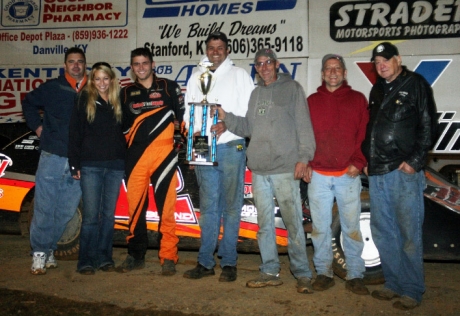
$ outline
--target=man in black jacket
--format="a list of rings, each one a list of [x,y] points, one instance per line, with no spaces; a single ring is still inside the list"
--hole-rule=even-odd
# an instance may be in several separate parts
[[[368,162],[369,187],[371,202],[371,224],[372,236],[380,254],[384,276],[386,281],[383,289],[372,292],[373,297],[382,300],[389,300],[400,297],[392,306],[404,310],[416,308],[420,304],[425,290],[423,267],[422,229],[424,210],[423,191],[426,185],[424,173],[422,169],[426,161],[427,154],[436,137],[436,108],[431,87],[422,76],[407,70],[402,61],[397,48],[389,42],[383,42],[373,49],[372,60],[380,77],[371,90],[369,102],[370,110],[370,119],[362,148]]]

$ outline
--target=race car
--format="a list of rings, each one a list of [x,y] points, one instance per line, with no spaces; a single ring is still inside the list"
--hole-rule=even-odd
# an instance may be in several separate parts
[[[26,127],[25,123],[0,124],[0,223],[0,231],[5,231],[5,222],[1,221],[3,213],[14,214],[19,223],[18,230],[22,235],[28,235],[28,230],[33,213],[33,200],[35,181],[35,172],[37,168],[39,156],[39,138]],[[438,260],[460,260],[460,188],[450,183],[440,174],[426,167],[427,187],[425,191],[424,258]],[[179,238],[179,248],[191,250],[200,247],[199,206],[199,190],[194,172],[184,163],[185,155],[183,149],[179,154],[179,164],[176,175],[178,179],[176,210],[177,234]],[[378,252],[373,242],[370,227],[371,212],[367,187],[367,178],[362,175],[363,190],[361,194],[362,209],[360,226],[365,246],[362,256],[366,264],[365,284],[378,284],[384,281]],[[252,191],[251,170],[245,169],[244,202],[239,233],[238,252],[258,252],[257,233],[257,210],[253,201]],[[55,254],[59,259],[74,259],[78,257],[81,216],[81,204],[58,243],[58,249]],[[114,245],[125,245],[129,220],[125,181],[122,182],[115,212],[115,224]],[[346,278],[346,260],[343,250],[338,209],[334,205],[332,226],[333,238],[333,270],[339,277]],[[158,247],[159,236],[158,231],[159,218],[156,208],[152,190],[150,190],[148,211],[146,215],[149,232],[149,246]],[[274,212],[276,228],[276,239],[280,253],[287,253],[287,232],[281,217],[279,209],[275,207]],[[301,182],[300,189],[302,198],[303,222],[308,244],[312,226],[307,195],[307,183]]]

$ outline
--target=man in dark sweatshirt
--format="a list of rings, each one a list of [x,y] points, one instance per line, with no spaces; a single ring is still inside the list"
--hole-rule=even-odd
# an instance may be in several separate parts
[[[347,265],[347,275],[346,288],[356,294],[366,295],[370,293],[363,283],[364,261],[361,257],[364,245],[360,230],[360,217],[361,205],[360,201],[361,183],[359,175],[367,163],[361,150],[361,144],[365,137],[366,127],[369,117],[367,109],[368,105],[366,98],[362,93],[354,90],[347,84],[346,79],[347,72],[344,60],[340,55],[328,54],[323,57],[321,74],[323,82],[316,92],[309,96],[308,103],[317,146],[314,158],[309,163],[304,180],[310,183],[308,187],[308,194],[313,224],[312,240],[315,250],[313,259],[318,276],[313,284],[313,290],[324,291],[331,287],[335,284],[333,277],[332,264],[333,259],[331,226],[332,220],[332,208],[335,197],[339,210],[340,222],[344,240],[344,248]]]

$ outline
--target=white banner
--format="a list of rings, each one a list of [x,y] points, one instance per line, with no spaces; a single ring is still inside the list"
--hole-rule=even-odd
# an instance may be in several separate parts
[[[243,2],[231,0],[211,1],[157,1],[147,0],[138,2],[138,46],[144,46],[150,48],[156,61],[185,60],[198,60],[205,52],[205,41],[208,35],[215,31],[220,31],[226,34],[230,41],[229,45],[233,59],[252,59],[259,48],[272,48],[281,57],[306,57],[308,53],[308,35],[307,0],[294,0],[285,1],[271,0],[247,1]]]
[[[85,53],[88,61],[95,62],[101,60],[112,62],[129,60],[129,49],[136,46],[136,1],[116,0],[105,2],[94,0],[1,0],[0,29],[0,43],[1,65],[19,65],[42,64],[40,65],[63,63],[65,51],[70,47],[76,46],[81,48]],[[128,49],[118,49],[124,46]]]

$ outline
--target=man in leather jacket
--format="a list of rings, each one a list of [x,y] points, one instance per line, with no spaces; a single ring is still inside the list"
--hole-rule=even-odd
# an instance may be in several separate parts
[[[369,187],[371,202],[371,228],[374,241],[379,251],[384,275],[386,281],[383,288],[372,292],[372,297],[383,300],[401,299],[394,303],[393,307],[405,310],[412,309],[420,305],[425,289],[423,267],[422,228],[424,213],[423,191],[426,185],[423,169],[429,150],[433,144],[436,136],[436,108],[431,87],[422,76],[408,70],[403,65],[397,48],[389,42],[383,42],[373,49],[372,60],[380,77],[371,90],[369,102],[370,118],[362,148],[368,162],[367,172],[369,177]]]

